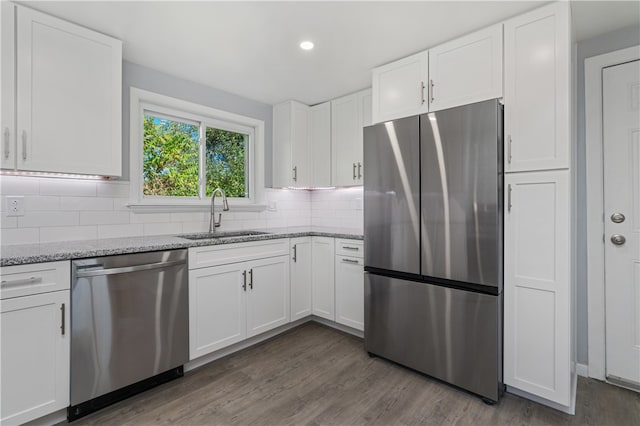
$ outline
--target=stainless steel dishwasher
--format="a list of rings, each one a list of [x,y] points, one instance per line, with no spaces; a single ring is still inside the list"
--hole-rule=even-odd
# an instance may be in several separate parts
[[[68,411],[68,420],[73,420],[131,395],[182,375],[184,363],[188,361],[188,283],[187,250],[173,250],[75,260],[72,264],[71,344],[71,405]]]

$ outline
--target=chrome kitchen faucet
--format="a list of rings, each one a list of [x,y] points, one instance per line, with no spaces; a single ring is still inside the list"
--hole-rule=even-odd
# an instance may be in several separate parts
[[[224,191],[220,188],[216,188],[213,192],[211,200],[211,211],[210,222],[209,233],[213,233],[216,227],[220,227],[221,223],[221,213],[219,213],[217,222],[215,219],[215,197],[219,192],[222,198],[223,211],[228,211],[229,209],[228,202]]]

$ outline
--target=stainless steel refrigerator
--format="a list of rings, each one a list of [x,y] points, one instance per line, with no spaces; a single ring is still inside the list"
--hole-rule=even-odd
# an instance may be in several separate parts
[[[487,402],[496,402],[502,394],[502,334],[503,242],[502,107],[496,99],[379,124],[364,128],[365,339],[365,349],[370,353],[393,361],[480,395]]]

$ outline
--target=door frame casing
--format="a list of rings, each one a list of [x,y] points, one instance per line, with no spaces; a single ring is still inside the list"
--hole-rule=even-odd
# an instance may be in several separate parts
[[[585,59],[585,115],[586,163],[587,267],[588,311],[588,376],[594,378],[606,381],[605,299],[604,217],[604,145],[602,129],[602,69],[640,59],[640,45],[638,45]]]

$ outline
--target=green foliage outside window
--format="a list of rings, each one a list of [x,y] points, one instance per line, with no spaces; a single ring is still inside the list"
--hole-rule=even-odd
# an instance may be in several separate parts
[[[147,196],[170,196],[197,197],[199,193],[199,125],[191,124],[145,115],[144,120],[143,174],[144,178],[143,194]],[[205,133],[205,156],[206,196],[210,196],[215,188],[219,187],[223,189],[228,197],[246,197],[246,148],[248,136],[240,133],[207,127]]]

